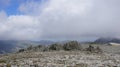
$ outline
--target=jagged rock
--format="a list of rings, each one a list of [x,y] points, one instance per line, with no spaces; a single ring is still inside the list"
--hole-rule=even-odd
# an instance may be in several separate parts
[[[99,46],[95,47],[91,45],[90,44],[88,48],[86,48],[86,51],[88,51],[92,53],[102,53],[102,50]]]

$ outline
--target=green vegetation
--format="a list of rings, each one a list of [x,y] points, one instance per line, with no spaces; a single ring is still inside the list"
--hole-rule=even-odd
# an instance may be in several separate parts
[[[63,45],[64,50],[81,50],[82,48],[80,44],[81,43],[79,43],[76,41],[71,41]]]
[[[52,44],[51,46],[50,44],[49,50],[57,50],[58,51],[63,49],[63,46],[60,44]]]
[[[6,67],[11,67],[11,65],[9,64],[7,64]]]
[[[34,46],[29,46],[29,47],[25,49],[21,49],[17,52],[31,51],[52,51],[50,50],[54,51],[54,50],[56,51],[63,50],[67,51],[72,50],[82,50],[82,48],[80,44],[81,43],[79,43],[76,41],[70,41],[64,44],[59,44],[57,43],[46,46],[40,45],[33,47]]]
[[[24,52],[25,50],[26,49],[21,49],[17,52]]]
[[[27,50],[31,50],[33,47],[31,44],[27,49]]]
[[[0,63],[6,63],[6,60],[0,60]]]
[[[43,51],[41,52],[48,51],[58,51],[62,50],[69,51],[79,50],[83,50],[93,53],[102,53],[102,51],[99,46],[91,44],[90,43],[89,47],[88,47],[84,49],[82,47],[80,43],[76,41],[69,41],[69,42],[62,44],[57,43],[46,46],[42,45],[34,46],[36,47],[31,46],[25,49],[21,49],[17,52],[31,51]]]

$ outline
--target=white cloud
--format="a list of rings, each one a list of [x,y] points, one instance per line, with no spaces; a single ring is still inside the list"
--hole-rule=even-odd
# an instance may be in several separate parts
[[[0,12],[2,13],[0,15],[5,16],[5,19],[3,18],[2,22],[5,22],[3,23],[1,23],[0,26],[1,27],[0,32],[2,31],[1,37],[2,36],[7,32],[8,33],[7,36],[8,38],[17,39],[76,39],[74,38],[78,39],[82,37],[109,37],[107,36],[114,37],[119,37],[120,35],[119,27],[120,23],[120,19],[119,17],[120,15],[119,0],[78,0],[49,0],[45,1],[43,0],[43,2],[35,2],[33,1],[21,4],[21,5],[18,9],[25,15],[21,15],[9,16],[6,18],[6,16],[4,12]],[[1,21],[1,18],[0,20]]]
[[[3,18],[0,24],[0,37],[4,38],[5,39],[13,39],[24,40],[28,40],[35,39],[39,38],[41,31],[39,30],[41,27],[40,23],[37,18],[31,16],[23,15],[13,15],[15,16],[11,15],[13,16],[9,16],[5,18]],[[0,16],[4,16],[5,14],[5,12],[0,12]]]

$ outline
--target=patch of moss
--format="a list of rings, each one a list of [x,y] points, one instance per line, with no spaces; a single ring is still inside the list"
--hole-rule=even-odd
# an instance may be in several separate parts
[[[9,64],[7,64],[6,67],[11,67],[11,65]]]
[[[0,60],[0,63],[6,63],[6,60]]]

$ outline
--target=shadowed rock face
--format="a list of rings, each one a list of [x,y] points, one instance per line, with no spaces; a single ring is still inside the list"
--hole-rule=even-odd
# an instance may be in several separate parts
[[[101,48],[98,46],[95,47],[91,45],[89,45],[89,47],[85,49],[87,51],[93,53],[102,53],[103,52]]]

